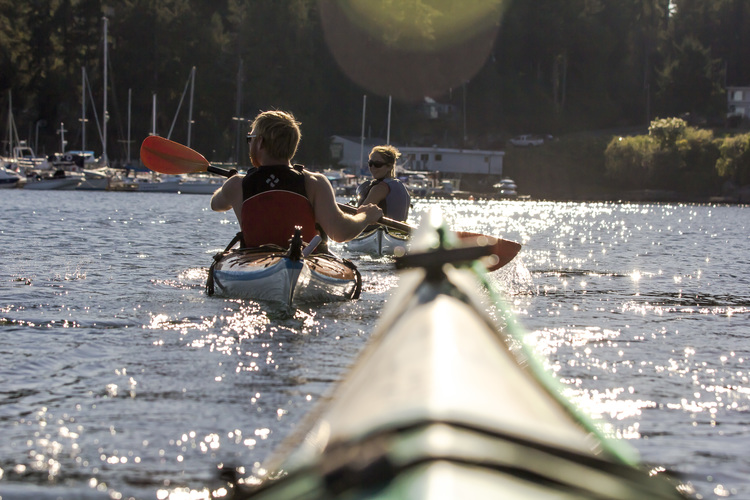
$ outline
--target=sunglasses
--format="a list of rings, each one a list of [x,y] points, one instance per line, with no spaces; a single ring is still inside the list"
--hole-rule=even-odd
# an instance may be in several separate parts
[[[259,136],[258,134],[254,134],[248,133],[247,136],[247,141],[248,145],[251,143],[252,139]]]
[[[380,168],[384,166],[388,166],[390,164],[386,162],[381,162],[370,160],[368,162],[368,166],[371,167]]]

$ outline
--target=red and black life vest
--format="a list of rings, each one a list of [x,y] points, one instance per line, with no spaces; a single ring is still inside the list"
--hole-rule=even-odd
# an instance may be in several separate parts
[[[307,196],[305,188],[305,177],[302,172],[304,167],[296,165],[293,169],[286,165],[262,166],[244,177],[242,186],[243,192],[243,203],[241,213],[241,227],[245,247],[255,247],[267,244],[273,244],[286,248],[294,232],[295,226],[302,226],[302,240],[309,243],[318,233],[313,208]]]

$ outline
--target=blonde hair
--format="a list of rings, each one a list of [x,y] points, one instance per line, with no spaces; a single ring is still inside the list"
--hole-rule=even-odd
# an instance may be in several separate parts
[[[401,154],[398,149],[390,145],[382,145],[373,147],[370,153],[370,157],[375,153],[379,153],[389,165],[394,166],[397,159],[400,158]]]
[[[301,137],[300,127],[301,123],[296,120],[292,113],[283,111],[273,110],[260,113],[254,120],[251,127],[256,134],[263,139],[264,144],[270,155],[276,158],[285,158],[290,161],[296,153]]]

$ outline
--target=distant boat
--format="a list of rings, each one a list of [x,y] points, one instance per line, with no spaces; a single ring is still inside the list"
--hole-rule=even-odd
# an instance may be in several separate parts
[[[31,147],[27,145],[26,141],[21,140],[17,146],[13,147],[11,156],[5,159],[6,163],[10,164],[10,167],[22,173],[29,173],[38,170],[46,170],[51,167],[46,157],[38,157]]]
[[[145,192],[166,192],[175,193],[179,191],[181,180],[180,176],[174,175],[170,175],[158,176],[154,175],[149,177],[137,177],[131,180],[137,187],[136,191]]]
[[[83,169],[84,165],[84,161],[83,157],[69,153],[55,153],[47,157],[48,162],[54,170],[61,169],[68,171],[79,171]]]
[[[60,169],[51,174],[46,174],[36,173],[27,177],[23,187],[24,189],[39,190],[70,190],[74,189],[79,185],[83,178],[82,174],[77,174],[66,172]]]
[[[509,178],[503,178],[500,182],[493,185],[496,191],[496,193],[499,197],[508,198],[513,198],[517,197],[517,186],[513,180]]]
[[[24,189],[42,190],[62,190],[73,189],[80,183],[83,178],[83,174],[68,172],[61,168],[55,168],[49,160],[45,157],[40,157],[36,155],[31,147],[26,144],[26,141],[19,141],[17,146],[14,147],[12,157],[10,163],[13,168],[20,173],[25,176],[25,182],[21,183]]]
[[[98,169],[84,169],[82,172],[84,177],[80,184],[75,188],[78,190],[109,190],[111,182],[114,176],[111,170],[107,167],[103,167]]]
[[[336,196],[355,196],[357,187],[356,180],[356,176],[345,172],[341,170],[327,169],[321,172],[329,181],[334,189]]]
[[[22,178],[18,173],[3,166],[0,166],[0,189],[17,188],[21,182]]]
[[[91,151],[69,151],[65,153],[55,153],[48,157],[48,161],[54,170],[63,170],[69,177],[78,177],[80,182],[76,189],[79,190],[105,190],[109,189],[111,180],[114,175],[113,170],[106,167],[95,168],[99,165]]]
[[[33,170],[44,169],[48,169],[49,165],[46,158],[37,156],[33,150],[25,140],[19,140],[12,109],[12,96],[10,91],[8,91],[8,99],[7,144],[9,156],[0,158],[4,166],[23,174]]]
[[[205,175],[187,175],[182,177],[178,187],[178,191],[183,194],[213,194],[218,188],[222,186],[224,179]]]

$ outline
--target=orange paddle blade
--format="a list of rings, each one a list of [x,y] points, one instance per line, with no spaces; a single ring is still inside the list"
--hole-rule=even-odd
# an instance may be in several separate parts
[[[141,160],[146,167],[157,172],[167,174],[177,174],[205,172],[210,164],[203,155],[188,147],[159,136],[149,136],[143,142],[141,146],[140,153]]]
[[[497,260],[488,265],[487,270],[490,272],[496,271],[510,262],[519,252],[522,247],[520,243],[514,241],[502,239],[471,232],[457,231],[456,233],[461,241],[467,243],[483,244],[484,245],[488,244],[492,245],[493,256]]]
[[[484,245],[492,245],[492,250],[494,258],[492,263],[488,263],[487,270],[490,272],[496,271],[510,262],[519,252],[522,247],[520,243],[477,233],[461,231],[456,232],[459,239],[469,245],[473,244]],[[381,217],[378,223],[391,228],[410,234],[417,228],[412,225],[385,217]],[[346,213],[355,214],[358,210],[354,207],[349,205],[338,203],[339,208]]]

